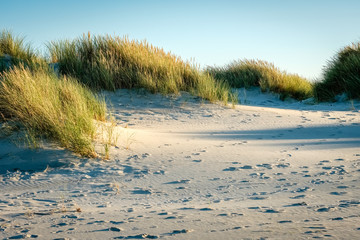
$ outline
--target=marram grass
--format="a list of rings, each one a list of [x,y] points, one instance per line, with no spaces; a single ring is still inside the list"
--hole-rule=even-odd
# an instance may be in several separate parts
[[[315,84],[315,90],[314,90],[316,99],[320,101],[334,101],[336,95],[340,94],[345,93],[349,99],[360,99],[360,42],[354,43],[342,49],[329,61],[327,66],[324,68],[322,80]]]
[[[212,102],[221,101],[225,103],[230,99],[234,99],[229,86],[225,83],[217,84],[215,79],[207,74],[202,72],[190,63],[182,61],[180,58],[150,44],[145,41],[137,41],[126,38],[113,37],[109,36],[91,36],[89,34],[71,41],[67,40],[63,41],[51,42],[48,46],[50,53],[52,62],[58,62],[62,74],[70,75],[75,77],[91,88],[96,89],[114,90],[120,88],[144,88],[153,93],[160,93],[164,94],[173,93],[178,93],[181,91],[187,91]]]
[[[143,88],[153,93],[169,94],[185,91],[212,102],[237,102],[236,96],[232,93],[231,88],[258,86],[264,91],[278,92],[282,99],[289,97],[301,100],[314,96],[319,101],[333,101],[336,95],[345,93],[349,99],[360,99],[360,43],[356,43],[341,49],[325,67],[322,79],[314,84],[296,74],[290,74],[265,61],[255,60],[244,60],[236,61],[224,67],[210,67],[204,71],[174,55],[143,41],[130,40],[126,37],[96,36],[85,35],[77,39],[52,42],[48,44],[51,63],[58,63],[61,78],[48,69],[48,62],[36,53],[30,45],[25,43],[24,38],[14,36],[10,31],[2,30],[0,34],[0,118],[8,122],[18,122],[27,133],[28,139],[35,144],[42,137],[48,138],[73,151],[85,156],[95,156],[93,143],[96,133],[94,120],[105,120],[106,106],[104,101],[98,99],[91,90],[113,90],[121,88]],[[109,143],[105,147],[109,148]]]
[[[21,125],[25,130],[29,139],[36,142],[40,138],[44,137],[48,139],[53,140],[62,146],[83,156],[93,157],[97,155],[94,150],[93,142],[95,135],[95,125],[94,120],[105,120],[106,108],[105,102],[98,99],[85,87],[76,80],[71,78],[64,77],[60,79],[53,73],[41,69],[33,71],[20,66],[4,72],[0,76],[0,110],[3,115],[9,116],[5,121],[15,121]]]
[[[34,49],[29,45],[31,44],[26,44],[23,37],[15,36],[9,31],[3,29],[0,33],[0,72],[7,70],[12,67],[22,65],[24,65],[29,68],[33,69],[42,67],[43,68],[47,67],[45,60],[38,56]]]
[[[290,74],[280,70],[271,63],[259,60],[248,60],[244,60],[236,61],[222,68],[216,67],[211,67],[207,69],[208,73],[216,79],[227,82],[232,87],[236,88],[256,86],[260,86],[262,91],[268,91],[275,92],[280,94],[281,99],[285,99],[286,97],[290,97],[301,100],[311,97],[313,93],[313,86],[309,81],[295,74]]]

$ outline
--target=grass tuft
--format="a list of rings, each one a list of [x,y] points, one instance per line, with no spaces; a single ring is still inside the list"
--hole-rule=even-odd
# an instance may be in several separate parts
[[[4,119],[8,122],[17,122],[25,129],[28,141],[35,146],[38,140],[43,137],[60,143],[60,145],[84,156],[94,157],[96,155],[92,141],[95,136],[95,125],[93,119],[98,120],[105,120],[106,106],[104,101],[99,99],[90,91],[76,80],[72,78],[64,77],[60,79],[52,72],[40,69],[32,71],[22,66],[11,69],[0,74],[0,109],[10,118]]]
[[[315,96],[317,100],[322,101],[334,101],[336,95],[340,94],[345,93],[349,99],[360,99],[360,42],[358,43],[354,43],[340,50],[328,63],[324,70],[323,75],[323,79],[315,84]]]
[[[232,87],[237,88],[256,86],[260,86],[262,91],[268,91],[275,92],[280,94],[281,99],[285,99],[287,97],[291,97],[300,100],[308,98],[312,96],[312,84],[307,80],[295,74],[289,74],[280,70],[271,63],[259,60],[248,60],[244,60],[236,61],[222,68],[218,67],[208,67],[207,72],[216,79],[226,82]]]
[[[26,44],[23,37],[15,36],[10,31],[6,30],[2,30],[0,33],[0,73],[11,68],[12,67],[22,65],[32,69],[43,67],[47,67],[45,60],[38,56],[29,44]]]
[[[178,93],[181,91],[188,91],[206,100],[227,102],[232,96],[230,88],[226,83],[218,84],[211,76],[202,73],[194,66],[187,62],[182,61],[180,58],[150,44],[145,41],[141,41],[129,40],[127,37],[123,38],[107,36],[92,36],[89,34],[71,41],[67,40],[63,41],[51,42],[48,46],[50,53],[52,62],[58,62],[61,73],[75,77],[91,88],[96,89],[114,90],[120,88],[144,88],[153,93],[160,93],[164,94],[173,93]]]

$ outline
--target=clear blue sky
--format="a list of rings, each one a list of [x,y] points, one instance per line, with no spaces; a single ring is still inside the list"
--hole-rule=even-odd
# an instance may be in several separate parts
[[[8,29],[23,36],[37,48],[43,51],[46,43],[52,40],[67,39],[72,39],[90,31],[94,34],[127,35],[132,39],[145,40],[155,45],[180,56],[185,60],[193,59],[203,67],[210,66],[223,66],[237,59],[260,59],[272,62],[281,69],[298,74],[312,79],[320,76],[323,67],[330,58],[341,48],[353,42],[360,41],[360,0],[250,0],[246,1],[238,0],[127,0],[76,1],[62,0],[58,1],[32,0],[0,0],[1,11],[0,18],[0,29]]]

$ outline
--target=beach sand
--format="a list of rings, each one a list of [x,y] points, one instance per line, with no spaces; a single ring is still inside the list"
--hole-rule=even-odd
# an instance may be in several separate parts
[[[15,136],[0,139],[0,239],[7,239],[238,239],[307,239],[312,238],[355,239],[360,237],[360,102],[350,102],[311,104],[312,102],[280,101],[276,95],[261,92],[257,87],[249,90],[239,90],[241,104],[234,108],[204,102],[184,92],[181,96],[169,96],[155,95],[134,90],[119,90],[113,93],[104,92],[112,114],[118,122],[115,132],[118,144],[111,148],[109,161],[80,158],[68,151],[46,143],[43,149],[31,150],[14,144]],[[103,147],[98,145],[97,150],[101,152]]]

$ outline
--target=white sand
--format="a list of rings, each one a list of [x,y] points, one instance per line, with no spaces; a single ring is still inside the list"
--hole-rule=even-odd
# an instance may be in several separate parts
[[[202,102],[186,93],[179,97],[166,97],[125,90],[105,94],[112,103],[113,114],[120,123],[116,130],[120,133],[118,147],[111,147],[111,161],[88,160],[76,157],[67,151],[51,147],[33,152],[14,145],[10,138],[0,139],[0,239],[36,238],[41,239],[222,239],[306,239],[316,237],[334,239],[357,239],[360,234],[360,102],[311,105],[294,101],[281,102],[275,95],[260,93],[258,89],[239,91],[243,105],[237,105],[235,109]],[[19,168],[27,171],[5,172],[14,168]]]

